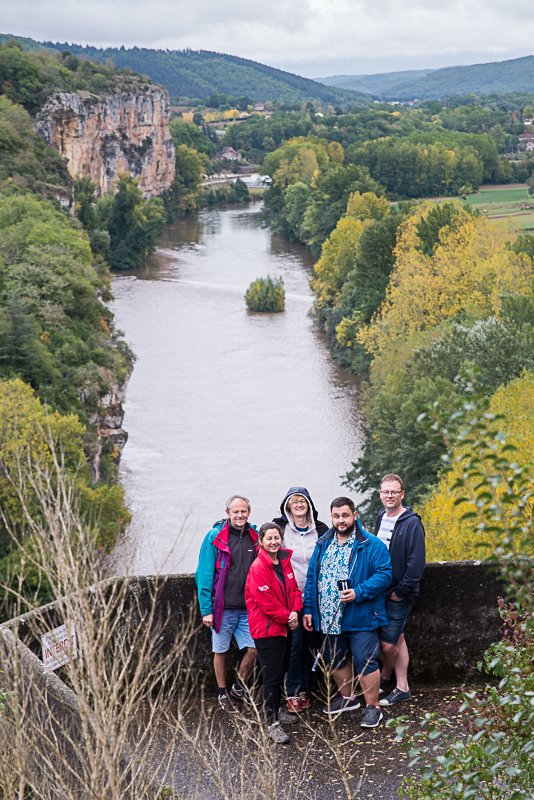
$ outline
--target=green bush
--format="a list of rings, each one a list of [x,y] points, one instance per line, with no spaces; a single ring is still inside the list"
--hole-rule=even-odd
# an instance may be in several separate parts
[[[264,312],[282,312],[285,308],[285,292],[282,278],[274,279],[268,275],[266,278],[259,278],[252,282],[245,295],[245,300],[248,308],[253,311]]]
[[[507,589],[507,597],[499,601],[503,638],[487,650],[480,668],[495,679],[482,689],[466,692],[460,710],[465,727],[456,724],[456,736],[451,736],[449,719],[426,714],[421,722],[422,731],[407,743],[412,759],[410,766],[419,768],[419,775],[405,778],[400,797],[410,800],[520,800],[531,796],[534,774],[532,729],[534,725],[534,603],[532,591],[533,561],[521,554],[532,552],[533,542],[532,500],[534,492],[533,463],[521,468],[515,461],[514,447],[507,443],[499,426],[500,418],[487,411],[487,399],[477,398],[465,402],[448,431],[464,445],[464,454],[460,457],[463,473],[456,485],[467,493],[475,480],[474,496],[468,496],[475,508],[462,516],[481,536],[492,531],[496,543],[489,561],[496,566]],[[399,740],[407,730],[401,719],[389,724],[396,726]]]

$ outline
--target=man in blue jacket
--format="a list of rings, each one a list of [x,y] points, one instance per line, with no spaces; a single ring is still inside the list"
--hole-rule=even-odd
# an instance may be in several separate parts
[[[380,675],[378,664],[379,646],[378,632],[387,622],[385,611],[385,593],[392,581],[391,563],[387,549],[381,541],[361,527],[353,501],[346,497],[339,497],[331,502],[332,527],[318,540],[308,568],[304,597],[303,622],[306,631],[317,630],[325,634],[323,657],[330,664],[334,680],[340,695],[329,703],[323,711],[331,716],[359,708],[360,704],[353,690],[353,664],[367,705],[361,721],[361,727],[377,727],[383,716],[378,702]]]
[[[423,575],[425,566],[425,532],[420,517],[410,508],[403,505],[405,494],[403,483],[398,475],[390,473],[383,477],[380,487],[380,495],[384,508],[378,515],[374,532],[389,550],[393,571],[393,583],[386,599],[387,626],[382,628],[380,634],[382,668],[381,687],[382,691],[392,690],[379,703],[385,707],[410,699],[411,693],[408,682],[409,653],[404,632],[407,620],[419,591],[419,583]],[[391,682],[394,674],[396,683]]]

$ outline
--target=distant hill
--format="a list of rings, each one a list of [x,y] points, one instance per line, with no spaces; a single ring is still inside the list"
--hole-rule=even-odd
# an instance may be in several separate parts
[[[413,81],[423,77],[434,71],[429,69],[427,70],[412,70],[378,74],[360,75],[340,75],[321,78],[316,78],[316,80],[327,85],[348,90],[353,90],[375,96],[380,96],[400,84]]]
[[[325,84],[335,87],[354,88],[385,100],[436,99],[454,95],[477,94],[534,93],[534,55],[511,60],[466,66],[447,67],[435,70],[419,70],[388,73],[373,75],[334,76],[321,79]]]
[[[367,105],[370,99],[365,94],[336,88],[243,58],[209,51],[180,50],[176,51],[139,48],[99,48],[74,44],[51,42],[38,43],[26,38],[2,34],[0,41],[15,38],[27,49],[40,46],[55,50],[64,51],[102,63],[110,61],[122,69],[127,68],[148,77],[153,81],[164,86],[173,98],[186,97],[201,99],[215,93],[249,97],[253,101],[277,101],[287,103],[300,103],[311,100],[318,100],[324,103],[346,107],[352,105]]]
[[[26,37],[22,37],[9,34],[4,34],[0,33],[0,44],[5,44],[9,41],[15,40],[20,43],[24,50],[35,50],[42,49],[42,45],[38,42],[32,39]]]

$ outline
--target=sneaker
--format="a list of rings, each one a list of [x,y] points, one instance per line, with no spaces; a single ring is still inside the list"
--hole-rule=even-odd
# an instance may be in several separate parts
[[[360,725],[361,727],[370,728],[377,727],[383,718],[383,714],[380,708],[374,705],[367,705],[364,712]]]
[[[329,705],[323,709],[323,713],[328,714],[331,716],[335,716],[341,713],[358,709],[360,706],[360,702],[354,697],[347,698],[339,696],[331,701]]]
[[[306,710],[310,708],[312,704],[308,692],[300,692],[299,694],[300,706],[300,710]]]
[[[272,724],[268,726],[268,730],[270,738],[277,744],[284,744],[290,742],[290,737],[282,727],[279,721],[277,721]]]
[[[287,709],[289,713],[295,714],[299,713],[302,709],[300,696],[296,696],[292,697],[287,697]]]
[[[228,693],[218,696],[218,700],[219,708],[227,713],[238,713],[238,710],[232,701]]]
[[[230,696],[231,700],[244,701],[246,698],[246,691],[244,687],[234,682],[230,690]]]
[[[286,708],[280,707],[278,714],[278,722],[286,724],[294,724],[298,722],[298,717],[296,713],[290,713]]]
[[[384,698],[379,701],[381,706],[390,706],[395,704],[401,702],[411,699],[411,691],[403,691],[397,688],[395,688]]]
[[[381,678],[380,683],[379,694],[389,694],[395,686],[394,680],[394,676],[392,675],[388,678]]]

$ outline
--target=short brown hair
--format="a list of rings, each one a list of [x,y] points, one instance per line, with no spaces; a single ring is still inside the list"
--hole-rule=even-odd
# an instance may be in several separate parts
[[[404,487],[403,482],[400,476],[396,474],[392,473],[387,473],[389,474],[384,475],[380,482],[381,487],[383,483],[387,481],[394,481],[399,483],[401,487],[401,490],[404,491]]]

